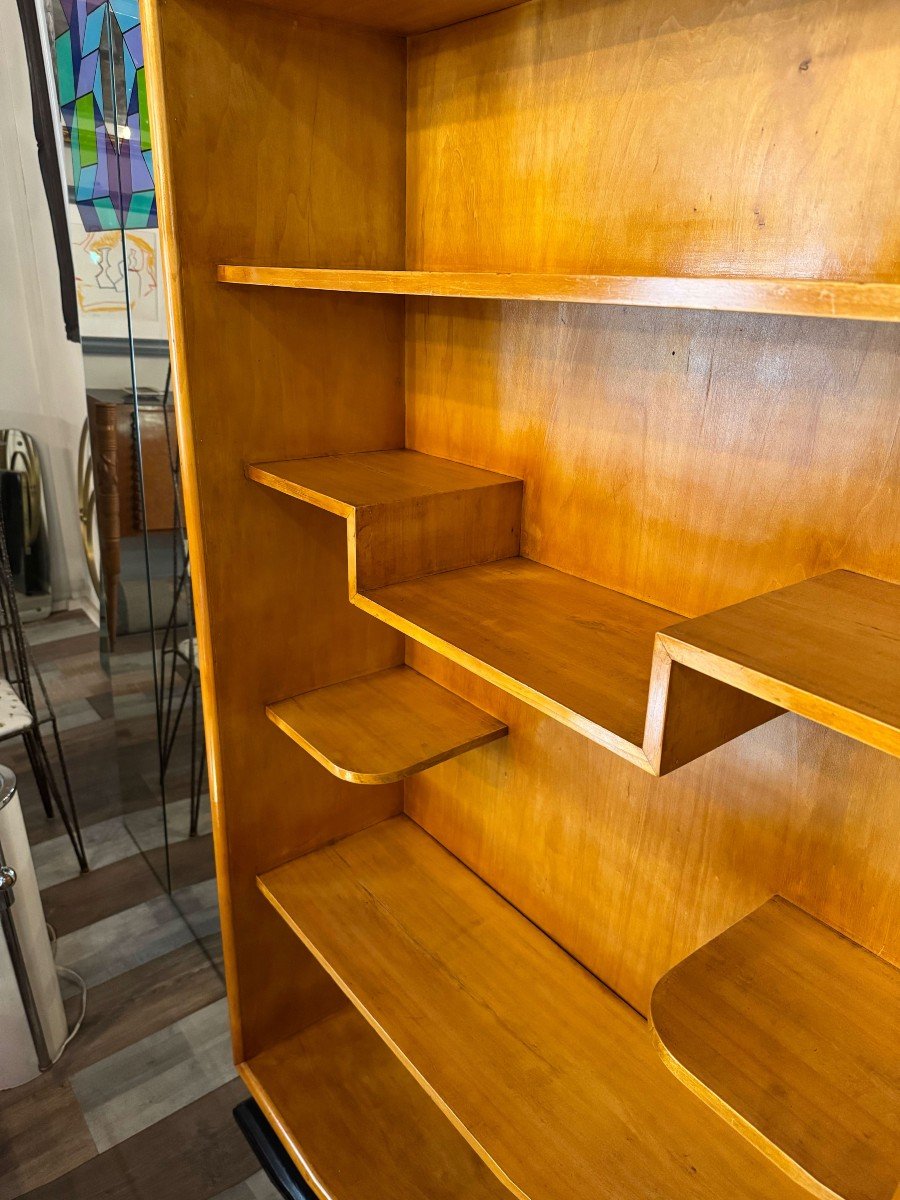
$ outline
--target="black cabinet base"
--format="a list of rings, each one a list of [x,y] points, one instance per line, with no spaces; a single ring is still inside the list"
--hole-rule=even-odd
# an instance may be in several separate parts
[[[233,1111],[235,1120],[271,1182],[285,1200],[320,1200],[301,1175],[257,1103],[252,1099],[248,1099],[237,1106]]]

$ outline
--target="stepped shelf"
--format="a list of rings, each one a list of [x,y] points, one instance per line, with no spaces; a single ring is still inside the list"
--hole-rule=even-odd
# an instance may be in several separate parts
[[[349,592],[353,604],[652,774],[664,774],[789,710],[892,753],[900,754],[900,588],[896,585],[840,570],[692,619],[519,556],[522,483],[507,476],[404,449],[250,465],[250,478],[347,520]]]
[[[240,1074],[306,1179],[328,1200],[441,1200],[504,1200],[508,1195],[484,1164],[446,1120],[355,1009],[348,1006],[240,1065]]]
[[[803,1192],[736,1133],[713,1121],[704,1105],[686,1092],[659,1060],[642,1018],[413,822],[401,815],[265,874],[258,883],[266,896],[385,1041],[515,1196],[559,1200],[577,1195],[623,1200],[646,1196],[675,1200],[800,1200]]]
[[[269,718],[336,777],[359,784],[382,784],[396,781],[505,736],[507,726],[407,666],[402,665],[311,691],[267,707]]]
[[[900,1177],[900,1148],[896,1136],[900,1118],[900,971],[781,898],[775,897],[677,965],[656,985],[651,1002],[651,1020],[659,1051],[676,1076],[790,1175],[823,1200],[893,1200]]]
[[[659,640],[673,660],[889,753],[900,756],[900,586],[874,578],[840,570],[762,595],[663,631]]]
[[[346,270],[240,265],[220,265],[217,278],[224,283],[338,292],[602,304],[744,312],[886,321],[900,321],[900,284],[821,280],[724,277],[681,277],[575,274],[506,273],[482,271]]]

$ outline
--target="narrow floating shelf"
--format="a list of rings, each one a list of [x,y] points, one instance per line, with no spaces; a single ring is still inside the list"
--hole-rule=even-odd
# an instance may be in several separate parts
[[[783,1169],[822,1200],[893,1200],[900,1180],[900,971],[783,899],[776,897],[691,955],[662,978],[652,995],[651,1014],[654,1033],[663,1057],[677,1077]]]
[[[411,580],[355,596],[356,605],[601,745],[649,770],[651,766],[642,750],[656,631],[681,619],[676,614],[524,558],[513,558]]]
[[[484,1164],[446,1120],[356,1010],[349,1006],[239,1066],[240,1073],[304,1177],[327,1200],[461,1200],[508,1200],[508,1195]]]
[[[269,718],[331,773],[341,779],[360,784],[385,784],[397,781],[505,736],[506,725],[407,666],[398,666],[311,691],[266,707]]]
[[[279,287],[322,291],[419,296],[583,303],[747,312],[884,321],[900,321],[900,283],[872,283],[822,280],[721,277],[680,277],[585,274],[552,274],[446,271],[346,270],[238,265],[220,265],[217,278],[223,283]]]
[[[532,1200],[567,1200],[580,1195],[606,1200],[719,1200],[799,1200],[807,1194],[737,1134],[721,1124],[668,1073],[655,1051],[643,1019],[407,817],[396,817],[260,877],[262,891],[398,1057],[514,1195]]]
[[[664,630],[659,639],[673,659],[684,665],[894,755],[900,755],[900,586],[848,571],[835,571],[734,605]]]

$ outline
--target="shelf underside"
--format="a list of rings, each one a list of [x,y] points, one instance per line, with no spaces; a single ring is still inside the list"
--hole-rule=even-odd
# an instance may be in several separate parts
[[[355,1009],[349,1006],[241,1065],[241,1075],[304,1176],[325,1200],[457,1200],[502,1200],[508,1194]]]
[[[804,1193],[685,1090],[656,1055],[645,1021],[409,819],[399,816],[261,876],[259,887],[387,1043],[514,1194],[539,1200],[569,1200],[574,1195],[630,1200],[637,1196],[746,1200],[798,1200]]]
[[[672,969],[657,985],[651,1001],[651,1019],[662,1055],[675,1074],[755,1145],[823,1200],[893,1200],[900,1175],[900,1059],[897,1034],[900,1021],[900,971],[777,896]]]
[[[336,777],[360,784],[392,783],[504,736],[507,726],[407,666],[398,666],[312,691],[269,706],[266,713],[277,725]]]
[[[743,602],[666,630],[659,638],[672,657],[685,665],[894,755],[900,755],[900,586],[847,571],[836,571]]]
[[[337,292],[601,304],[745,312],[887,321],[900,320],[900,284],[818,280],[723,277],[677,277],[588,274],[555,274],[455,271],[345,270],[239,265],[220,265],[218,273],[219,282]]]

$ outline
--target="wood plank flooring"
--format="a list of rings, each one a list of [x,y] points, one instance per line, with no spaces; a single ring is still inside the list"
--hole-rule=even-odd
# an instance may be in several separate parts
[[[93,871],[81,877],[58,820],[46,821],[25,756],[13,742],[4,746],[3,760],[15,769],[47,916],[58,937],[57,960],[83,973],[89,984],[87,1014],[81,1031],[56,1067],[22,1087],[0,1094],[0,1200],[275,1200],[275,1195],[232,1120],[231,1109],[248,1094],[233,1072],[227,1028],[208,816],[197,838],[187,838],[186,772],[170,809],[171,857],[176,893],[167,896],[161,819],[154,789],[156,762],[155,721],[137,658],[147,649],[139,646],[117,679],[115,701],[100,661],[98,632],[83,614],[64,612],[26,630],[65,729],[62,734]],[[78,997],[68,997],[70,1021],[77,1014]]]

